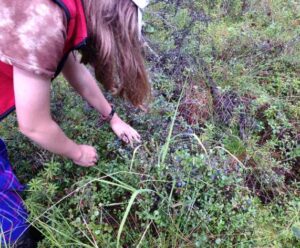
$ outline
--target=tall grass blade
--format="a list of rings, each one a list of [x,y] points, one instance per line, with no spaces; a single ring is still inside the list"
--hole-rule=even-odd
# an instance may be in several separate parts
[[[129,201],[123,217],[118,231],[117,240],[117,248],[121,247],[120,246],[120,241],[121,235],[123,231],[124,227],[126,221],[132,206],[133,205],[135,200],[138,195],[147,192],[151,192],[151,190],[147,189],[139,189],[141,190],[136,190],[132,195]]]

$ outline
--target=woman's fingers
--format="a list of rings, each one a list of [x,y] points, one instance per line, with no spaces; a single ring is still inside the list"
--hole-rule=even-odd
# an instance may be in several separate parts
[[[135,140],[135,141],[140,143],[141,142],[141,138],[138,132],[134,130],[133,130],[132,134],[130,135],[132,135],[132,139]]]
[[[132,135],[124,133],[123,132],[122,137],[121,139],[126,143],[131,145],[132,147],[133,145],[133,140]]]
[[[141,135],[140,137],[139,133],[136,132],[135,137],[135,138],[140,144],[141,140]]]
[[[126,143],[130,142],[129,141],[129,140],[126,134],[124,133],[123,132],[120,136],[120,139]]]
[[[140,143],[141,141],[140,135],[136,132],[131,132],[133,133],[126,133],[128,134],[123,133],[121,136],[121,140],[122,140],[126,143],[131,145],[132,147],[133,145],[133,143],[136,142]]]
[[[74,163],[80,166],[87,167],[91,167],[95,165],[96,164],[91,162],[89,163],[85,163],[78,161],[74,161]]]
[[[133,147],[133,143],[136,142],[141,142],[141,138],[138,132],[133,128],[129,125],[127,124],[123,121],[117,116],[116,116],[113,122],[110,123],[113,130],[118,137],[124,142],[128,144],[129,142]]]
[[[96,164],[98,160],[98,154],[96,153],[93,157],[92,162],[94,163],[92,164]]]
[[[79,146],[81,150],[81,157],[77,160],[74,161],[75,163],[79,165],[88,167],[93,166],[97,163],[98,159],[99,158],[96,150],[94,147],[87,145],[79,145]]]

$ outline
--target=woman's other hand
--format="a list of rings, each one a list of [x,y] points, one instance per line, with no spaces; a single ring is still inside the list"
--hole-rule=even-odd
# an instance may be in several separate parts
[[[133,144],[133,142],[141,142],[141,137],[138,132],[129,125],[120,119],[116,113],[111,120],[110,123],[112,129],[117,136],[122,140],[127,143]]]
[[[86,167],[94,166],[98,160],[98,155],[96,150],[94,147],[87,145],[78,145],[78,149],[79,149],[77,154],[76,157],[73,158],[73,162],[78,165]]]

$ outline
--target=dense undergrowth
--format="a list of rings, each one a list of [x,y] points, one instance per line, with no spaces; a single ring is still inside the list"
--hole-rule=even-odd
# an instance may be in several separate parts
[[[154,1],[146,13],[145,37],[147,42],[146,53],[153,90],[153,98],[147,114],[134,109],[120,100],[109,98],[114,101],[121,116],[137,129],[143,137],[143,142],[133,147],[124,144],[117,139],[107,126],[99,127],[97,113],[86,105],[61,78],[53,82],[52,105],[53,116],[70,137],[81,143],[88,143],[96,146],[101,158],[97,166],[89,169],[81,168],[68,161],[37,148],[18,132],[14,115],[1,124],[1,136],[5,137],[9,148],[11,160],[15,166],[20,179],[30,186],[25,195],[32,222],[45,236],[39,247],[281,247],[300,247],[300,241],[300,122],[300,4],[296,1],[235,1],[174,1]]]

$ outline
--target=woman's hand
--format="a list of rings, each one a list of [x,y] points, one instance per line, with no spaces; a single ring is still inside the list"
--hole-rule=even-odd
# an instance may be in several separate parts
[[[96,150],[94,147],[87,145],[78,145],[78,151],[74,158],[72,158],[73,162],[78,165],[86,167],[94,166],[98,160],[98,155]]]
[[[114,114],[114,115],[110,122],[111,127],[115,134],[122,140],[127,143],[133,144],[133,142],[141,142],[141,138],[138,132],[129,125],[120,119],[117,114]]]

